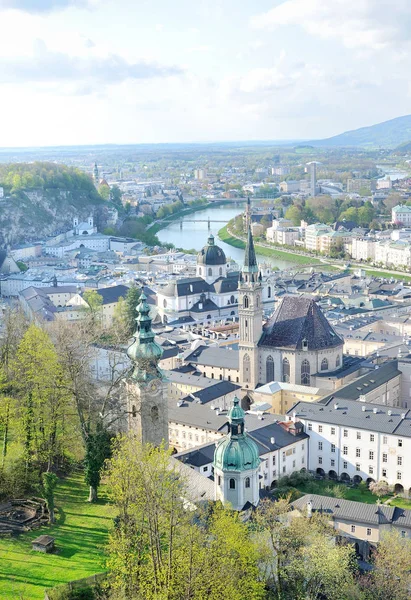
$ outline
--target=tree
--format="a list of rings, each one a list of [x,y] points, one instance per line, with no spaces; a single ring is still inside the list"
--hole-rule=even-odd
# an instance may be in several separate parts
[[[358,224],[359,217],[358,216],[358,209],[355,207],[350,207],[339,215],[339,221],[344,221],[344,220],[348,221],[352,221]]]
[[[371,203],[372,202],[366,202],[363,206],[358,209],[358,220],[359,224],[368,227],[373,220],[375,216],[375,210]]]
[[[408,600],[411,587],[411,573],[410,569],[411,559],[411,542],[409,538],[402,538],[397,531],[392,531],[383,533],[374,556],[374,565],[375,569],[373,573],[372,580],[373,584],[371,597],[377,600]]]
[[[289,498],[282,498],[275,503],[270,499],[263,500],[255,513],[256,534],[260,551],[260,567],[263,571],[267,585],[273,593],[273,598],[280,600],[292,600],[299,598],[338,600],[351,600],[354,586],[353,567],[354,552],[351,546],[339,546],[334,543],[335,533],[328,523],[326,517],[315,513],[310,517],[302,515],[297,518],[289,518],[287,514],[290,510]]]
[[[97,324],[99,318],[101,314],[101,310],[103,299],[101,295],[95,290],[86,290],[83,294],[83,298],[87,305],[86,311],[90,314],[91,320],[94,325]]]
[[[70,398],[66,390],[65,376],[54,346],[48,334],[37,326],[32,323],[25,333],[18,347],[15,359],[12,364],[12,368],[15,391],[19,400],[17,411],[20,421],[20,434],[25,449],[27,472],[29,471],[32,461],[36,461],[39,465],[46,464],[47,470],[51,470],[55,460],[63,455],[65,449],[69,442],[66,432],[70,421],[68,417]]]
[[[130,336],[134,334],[136,327],[136,320],[137,314],[136,309],[139,302],[141,291],[136,285],[132,285],[127,292],[125,300],[124,311],[124,316],[127,335]]]
[[[110,199],[110,188],[108,185],[102,184],[104,185],[100,185],[98,190],[100,195],[102,199],[106,201]]]
[[[369,490],[370,490],[372,494],[376,495],[379,499],[383,496],[389,495],[392,491],[392,487],[385,481],[381,480],[376,482],[371,482],[369,485]]]
[[[54,492],[56,487],[58,483],[58,477],[54,473],[50,472],[44,472],[42,475],[42,480],[44,496],[47,506],[49,514],[49,523],[54,525],[55,521],[55,515]]]
[[[109,458],[110,454],[110,435],[99,419],[93,432],[89,430],[86,442],[86,452],[84,461],[85,469],[85,480],[89,488],[89,502],[97,502],[97,491],[100,484],[101,477],[101,473],[105,460]]]
[[[108,549],[108,579],[115,598],[142,600],[148,598],[188,600],[259,600],[264,598],[264,583],[259,576],[257,547],[253,542],[247,525],[242,522],[238,514],[228,509],[217,506],[208,511],[190,510],[190,495],[169,450],[141,443],[135,436],[123,436],[114,442],[113,455],[108,464],[107,479],[109,494],[118,511],[115,529],[110,535]]]
[[[290,207],[289,207],[286,212],[285,214],[285,218],[291,220],[295,226],[299,226],[301,222],[302,217],[302,213],[301,208],[295,205],[294,205]]]

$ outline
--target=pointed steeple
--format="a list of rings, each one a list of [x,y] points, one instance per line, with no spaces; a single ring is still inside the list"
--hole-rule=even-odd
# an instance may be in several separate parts
[[[242,270],[245,273],[258,273],[258,266],[254,247],[253,238],[250,224],[248,227],[248,231],[246,247],[245,251],[244,266]]]
[[[157,371],[157,365],[162,355],[163,351],[161,347],[154,341],[155,335],[151,328],[152,319],[149,314],[150,308],[147,302],[146,296],[143,292],[140,297],[140,301],[136,309],[137,313],[136,321],[137,325],[136,331],[133,337],[134,340],[127,350],[127,354],[135,365],[132,377],[136,379],[146,379],[150,378],[150,373],[153,374]]]

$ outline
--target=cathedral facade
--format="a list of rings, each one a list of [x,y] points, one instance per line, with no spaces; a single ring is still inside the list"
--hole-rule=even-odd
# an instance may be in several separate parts
[[[311,376],[318,373],[331,374],[341,368],[343,363],[343,341],[337,334],[313,299],[299,296],[285,296],[273,315],[263,327],[262,296],[262,276],[258,269],[251,230],[249,226],[244,266],[239,279],[239,351],[240,381],[244,388],[254,389],[260,384],[277,381],[310,386]]]
[[[223,250],[215,243],[214,236],[210,235],[206,244],[197,255],[196,266],[196,277],[177,279],[168,283],[157,291],[157,299],[158,313],[163,323],[176,324],[192,323],[207,324],[223,319],[236,319],[238,314],[239,288],[239,273],[228,270],[227,259]],[[270,268],[266,268],[261,281],[262,289],[262,302],[268,311],[274,307],[274,284],[271,278]]]

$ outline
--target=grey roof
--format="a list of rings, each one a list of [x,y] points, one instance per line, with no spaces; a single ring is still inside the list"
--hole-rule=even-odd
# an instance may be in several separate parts
[[[276,451],[300,441],[310,437],[304,433],[294,435],[285,430],[281,425],[275,422],[264,425],[264,422],[258,420],[255,424],[255,416],[253,423],[257,427],[246,432],[256,443],[259,451],[259,455],[262,456],[270,452]],[[215,443],[213,442],[201,446],[183,451],[178,453],[174,456],[186,464],[199,467],[206,465],[213,461],[215,447]],[[246,428],[249,428],[251,418],[246,413]],[[270,441],[274,437],[274,444]],[[225,421],[227,419],[225,414]]]
[[[188,401],[192,402],[194,396],[196,400],[201,404],[205,404],[220,397],[240,389],[241,386],[232,383],[228,381],[220,381],[214,385],[204,388],[182,399],[183,402]]]
[[[204,301],[199,300],[191,306],[190,311],[197,313],[206,313],[206,312],[218,310],[219,308],[213,301],[209,299],[205,299]]]
[[[210,285],[205,280],[200,277],[193,277],[191,278],[185,278],[170,282],[164,287],[159,289],[159,293],[165,296],[170,297],[179,296],[177,297],[196,295],[210,290]]]
[[[199,346],[196,350],[185,356],[185,361],[197,364],[224,368],[237,369],[239,368],[239,355],[238,351],[220,347]]]
[[[175,459],[174,457],[170,457],[170,463],[172,467],[178,471],[185,485],[188,499],[194,502],[204,501],[208,500],[212,501],[215,499],[214,482],[210,479],[204,476],[180,461]]]
[[[407,437],[411,437],[411,411],[394,407],[345,399],[338,401],[332,396],[324,402],[315,403],[297,402],[295,406],[288,411],[288,415],[295,414],[296,418],[312,421],[384,433]]]
[[[307,341],[309,350],[318,350],[342,345],[343,341],[337,334],[324,315],[314,300],[307,297],[285,296],[273,316],[264,328],[259,342],[259,346],[280,347],[301,350],[303,339]]]
[[[230,274],[225,278],[223,277],[216,280],[211,286],[216,293],[226,293],[233,292],[237,291],[238,287],[238,273],[237,272]]]
[[[362,394],[363,395],[368,394],[386,383],[395,377],[401,375],[401,371],[398,370],[398,360],[394,360],[386,363],[376,369],[374,369],[349,384],[337,389],[334,393],[321,400],[322,403],[326,403],[331,397],[335,400],[343,399],[358,400]],[[358,368],[357,360],[355,367]]]
[[[306,511],[307,503],[311,501],[313,511],[322,513],[336,520],[352,521],[376,526],[381,525],[390,525],[406,527],[411,527],[411,510],[385,505],[369,504],[315,494],[307,494],[291,503],[292,507],[301,511]]]
[[[125,298],[130,287],[123,285],[117,285],[112,287],[102,288],[97,290],[98,293],[103,299],[102,305],[110,304],[118,301],[120,297]]]
[[[214,237],[211,233],[208,239],[207,245],[203,247],[201,251],[197,255],[197,264],[204,265],[222,265],[226,264],[226,257],[224,251],[220,247],[215,245],[214,241]]]

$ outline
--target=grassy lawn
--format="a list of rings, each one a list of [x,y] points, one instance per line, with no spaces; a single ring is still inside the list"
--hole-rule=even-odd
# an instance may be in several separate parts
[[[371,493],[368,489],[363,491],[360,488],[347,486],[339,482],[334,482],[331,480],[315,480],[314,482],[310,482],[295,487],[304,494],[317,494],[334,497],[333,489],[338,485],[338,489],[344,489],[344,499],[371,504],[376,504],[377,501],[377,497]],[[388,497],[382,497],[380,501],[384,502]]]
[[[362,269],[366,271],[370,275],[379,278],[383,278],[388,279],[393,278],[399,280],[403,280],[409,283],[411,280],[411,276],[401,272],[395,273],[389,273],[371,268],[367,268],[366,266],[357,266],[350,268],[350,272],[351,271]]]
[[[0,538],[0,600],[44,600],[44,588],[86,577],[104,571],[104,546],[107,540],[108,530],[114,510],[107,504],[103,486],[100,491],[100,501],[96,504],[87,503],[87,490],[82,475],[75,475],[61,481],[56,491],[56,505],[59,510],[58,523],[52,527],[47,527],[13,538]],[[55,537],[58,554],[47,555],[31,550],[31,540],[43,534],[49,534]]]
[[[407,509],[411,509],[411,500],[399,497],[396,497],[390,501],[390,506],[396,506],[400,508]]]

